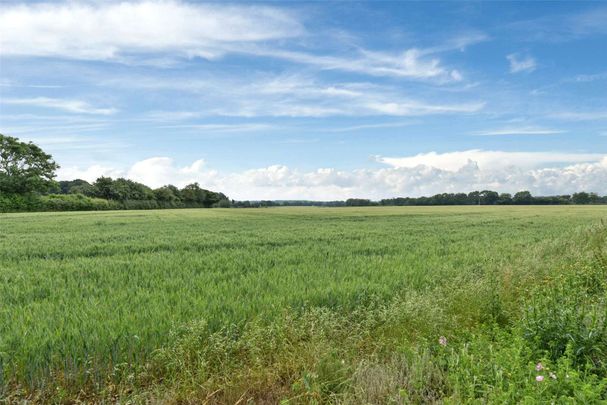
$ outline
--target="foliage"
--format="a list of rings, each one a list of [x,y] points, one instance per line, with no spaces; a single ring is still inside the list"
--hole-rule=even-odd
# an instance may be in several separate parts
[[[60,167],[52,160],[52,156],[47,154],[34,144],[21,142],[16,138],[11,137],[0,134],[0,194],[27,194],[37,192],[44,192],[53,186],[53,179],[55,176],[55,170]]]

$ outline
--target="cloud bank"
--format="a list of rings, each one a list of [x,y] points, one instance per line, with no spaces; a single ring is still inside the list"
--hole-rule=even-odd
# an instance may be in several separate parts
[[[198,160],[187,166],[179,166],[169,157],[156,157],[140,161],[123,170],[97,165],[85,169],[65,168],[60,170],[59,179],[83,178],[90,181],[101,175],[122,176],[156,187],[170,183],[180,186],[196,181],[206,188],[222,191],[234,199],[305,199],[326,200],[356,197],[377,199],[399,196],[411,196],[430,195],[443,192],[463,192],[480,189],[491,189],[503,192],[512,192],[528,190],[537,195],[566,194],[584,190],[607,194],[607,156],[598,154],[563,154],[544,152],[511,152],[473,150],[445,153],[431,153],[399,158],[377,158],[386,167],[345,170],[322,168],[310,171],[302,171],[282,165],[276,165],[232,173],[222,173],[208,167],[203,160]]]

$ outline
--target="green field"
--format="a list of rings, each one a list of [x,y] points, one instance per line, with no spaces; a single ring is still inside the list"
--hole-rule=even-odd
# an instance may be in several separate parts
[[[479,399],[520,401],[516,394],[550,398],[607,399],[605,365],[596,352],[605,348],[605,271],[603,259],[607,209],[601,206],[505,207],[423,207],[216,209],[67,213],[0,214],[0,350],[4,396],[68,402],[81,394],[96,399],[130,398],[136,402],[159,398],[167,402],[184,400],[232,403],[239,399],[270,403],[291,399],[290,403],[333,402],[355,403],[414,402]],[[557,372],[565,361],[580,375],[559,393],[549,390],[550,378],[539,388],[529,364],[540,358]],[[545,340],[566,333],[568,327],[591,333],[581,353],[567,354],[571,343],[558,348]],[[483,356],[492,354],[504,363],[502,371],[482,366]],[[550,313],[554,301],[568,314]],[[441,334],[450,340],[446,347],[435,344]],[[407,373],[398,364],[407,364]]]

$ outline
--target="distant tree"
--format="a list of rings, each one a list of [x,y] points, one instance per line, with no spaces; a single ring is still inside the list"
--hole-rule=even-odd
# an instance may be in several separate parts
[[[589,204],[591,201],[591,196],[589,193],[583,192],[577,192],[579,193],[574,193],[571,197],[571,201],[575,204]]]
[[[153,191],[155,198],[158,201],[165,202],[169,202],[173,203],[181,201],[181,199],[176,193],[176,192],[180,194],[178,189],[174,186],[168,185],[169,186],[164,186],[154,190]]]
[[[93,185],[95,189],[95,193],[97,197],[103,198],[109,200],[117,199],[113,189],[113,179],[109,177],[105,177],[101,176],[95,181]]]
[[[506,205],[511,204],[512,202],[512,198],[511,194],[507,193],[504,193],[500,194],[498,199],[497,204]]]
[[[152,189],[145,185],[128,179],[122,178],[117,178],[113,183],[113,191],[118,197],[117,199],[122,201],[133,200],[154,200],[154,194]]]
[[[225,198],[227,199],[222,199],[218,202],[217,202],[215,206],[218,208],[229,208],[233,205],[232,204],[229,199]]]
[[[181,191],[182,198],[184,202],[192,204],[203,204],[206,199],[206,193],[207,191],[201,188],[198,183],[193,183],[185,186]]]
[[[99,177],[93,185],[95,192],[95,196],[111,200],[123,201],[136,200],[154,200],[155,196],[152,189],[140,183],[124,178],[113,179],[108,177]]]
[[[210,208],[216,206],[220,201],[225,200],[230,200],[223,193],[219,193],[207,190],[200,187],[198,183],[193,183],[188,185],[187,185],[180,191],[181,193],[182,200],[187,204],[198,206],[202,205],[203,207]]]
[[[485,191],[481,191],[480,195],[482,203],[483,204],[489,205],[493,205],[497,203],[499,199],[499,195],[497,192],[488,190],[483,190]]]
[[[345,203],[346,206],[370,206],[375,204],[370,200],[369,199],[351,198],[352,199],[347,199]]]
[[[46,153],[36,145],[30,142],[28,143],[21,142],[16,138],[7,136],[0,134],[0,193],[25,194],[37,192],[43,193],[49,190],[54,184],[55,171],[60,167],[53,160],[51,155]]]
[[[529,191],[520,191],[515,194],[513,198],[513,202],[516,204],[523,204],[521,205],[528,204],[532,204],[533,202],[533,197]]]
[[[591,204],[597,204],[601,202],[602,200],[600,196],[596,193],[590,193],[589,198]]]
[[[94,188],[91,184],[84,180],[80,179],[74,179],[76,180],[64,181],[59,181],[58,184],[59,188],[58,193],[61,194],[77,194],[94,195]]]

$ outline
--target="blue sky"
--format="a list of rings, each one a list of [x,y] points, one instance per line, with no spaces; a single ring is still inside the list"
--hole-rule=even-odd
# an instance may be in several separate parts
[[[607,4],[596,2],[333,2],[207,3],[174,1],[112,2],[3,2],[0,8],[0,132],[39,143],[62,165],[58,177],[94,179],[99,175],[126,176],[155,187],[169,182],[180,185],[194,181],[237,198],[298,198],[327,199],[357,197],[377,198],[490,188],[511,193],[526,188],[537,194],[568,193],[583,190],[607,193]]]

